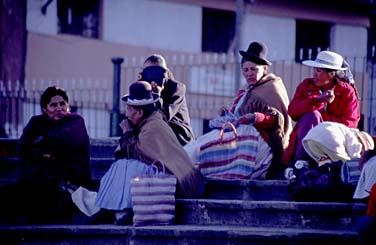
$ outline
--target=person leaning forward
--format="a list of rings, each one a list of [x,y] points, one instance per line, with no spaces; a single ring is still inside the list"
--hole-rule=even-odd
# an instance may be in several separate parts
[[[182,146],[186,145],[188,143],[193,141],[195,137],[191,126],[189,112],[185,96],[186,92],[186,88],[185,84],[174,79],[172,72],[168,69],[164,57],[158,54],[153,54],[144,61],[143,70],[140,74],[139,80],[147,81],[151,84],[154,92],[160,95],[158,102],[156,103],[158,108],[163,114],[170,127],[171,127],[177,138]]]

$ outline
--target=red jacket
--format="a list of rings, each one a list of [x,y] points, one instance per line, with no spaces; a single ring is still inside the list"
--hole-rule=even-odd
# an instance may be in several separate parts
[[[288,108],[288,112],[290,116],[294,121],[299,122],[300,117],[304,114],[316,110],[320,111],[324,121],[329,121],[341,123],[351,128],[356,128],[360,119],[359,101],[354,88],[349,83],[337,80],[334,89],[335,98],[333,102],[329,104],[324,108],[326,104],[317,102],[316,98],[320,95],[320,88],[315,85],[312,78],[309,78],[302,81],[297,88],[293,98],[290,103]],[[288,147],[282,156],[282,160],[287,164],[294,154],[297,137],[297,132],[298,122],[294,128],[292,133],[290,135],[290,142]]]
[[[349,83],[338,81],[337,82],[334,88],[335,99],[332,103],[328,104],[326,110],[322,111],[324,108],[324,103],[317,102],[316,99],[320,94],[320,88],[315,85],[313,79],[309,78],[300,83],[297,88],[294,96],[288,107],[288,113],[294,121],[298,121],[303,114],[316,110],[320,111],[324,121],[331,121],[341,123],[351,128],[356,128],[360,118],[359,103],[358,98],[353,87]]]

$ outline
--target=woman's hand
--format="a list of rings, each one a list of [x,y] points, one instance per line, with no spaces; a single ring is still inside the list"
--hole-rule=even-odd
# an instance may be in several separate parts
[[[331,103],[333,102],[335,98],[334,91],[332,90],[327,90],[323,92],[322,93],[322,94],[317,97],[317,100],[318,102]]]
[[[255,113],[248,113],[242,116],[237,120],[239,124],[248,124],[255,123],[256,118]]]
[[[224,116],[227,114],[225,113],[229,111],[229,107],[227,105],[223,105],[218,112],[218,115],[220,116]]]

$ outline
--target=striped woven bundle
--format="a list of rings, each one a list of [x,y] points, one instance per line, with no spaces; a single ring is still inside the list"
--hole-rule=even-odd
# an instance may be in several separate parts
[[[252,135],[246,135],[240,136],[236,135],[236,130],[233,132],[228,132],[220,135],[219,139],[206,143],[200,147],[199,162],[198,167],[204,176],[215,178],[228,179],[249,179],[254,170],[258,143],[258,136]]]
[[[137,226],[156,225],[166,225],[174,222],[175,214],[175,203],[176,181],[176,177],[172,175],[149,175],[145,176],[137,177],[131,179],[131,195],[134,215],[133,218],[133,225]]]
[[[360,177],[361,171],[360,173],[359,166],[359,160],[361,159],[353,159],[343,163],[341,169],[341,178],[344,184],[356,185]]]

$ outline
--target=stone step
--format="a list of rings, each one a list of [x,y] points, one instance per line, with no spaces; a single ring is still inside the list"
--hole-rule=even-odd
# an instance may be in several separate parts
[[[176,201],[176,223],[180,224],[199,225],[223,225],[246,226],[258,226],[263,227],[286,228],[321,229],[353,230],[356,219],[365,214],[367,206],[363,203],[307,202],[275,201],[252,201],[230,200],[200,199],[180,199]]]
[[[49,225],[47,226],[29,226],[7,227],[0,227],[0,231],[1,243],[6,244],[78,244],[82,245],[91,244],[151,244],[155,245],[182,244],[229,244],[284,244],[295,245],[302,244],[306,245],[311,244],[359,244],[357,233],[353,231],[349,231],[324,229],[310,229],[278,228],[247,226],[199,225],[180,225],[136,227],[130,226],[100,225]]]
[[[228,180],[210,179],[210,178],[206,180],[205,186],[205,190],[203,198],[212,199],[242,200],[289,200],[291,199],[288,193],[289,180],[265,180],[261,181],[253,180]]]

